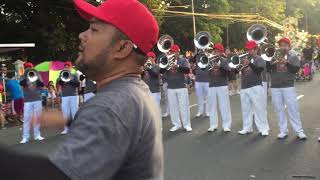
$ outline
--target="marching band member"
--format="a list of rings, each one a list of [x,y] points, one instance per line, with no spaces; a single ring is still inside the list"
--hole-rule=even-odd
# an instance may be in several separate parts
[[[266,104],[260,102],[264,102],[264,91],[262,86],[261,73],[265,69],[266,65],[265,61],[261,57],[257,55],[258,51],[258,44],[254,41],[248,41],[245,47],[249,56],[254,60],[252,61],[245,57],[243,60],[244,67],[241,72],[242,73],[241,82],[241,89],[240,93],[242,113],[243,117],[243,129],[238,133],[243,135],[254,132],[253,131],[252,127],[253,119],[252,113],[255,115],[255,123],[258,129],[262,136],[269,136],[269,128],[266,111]]]
[[[161,112],[160,107],[161,107],[160,102],[161,98],[160,87],[160,81],[159,77],[160,71],[159,66],[155,63],[156,61],[156,57],[155,53],[151,52],[147,53],[147,58],[148,56],[147,62],[143,68],[142,78],[143,80],[148,86],[157,105],[158,105],[159,111],[160,112]]]
[[[58,84],[60,85],[61,89],[61,93],[62,99],[61,106],[64,118],[69,122],[70,124],[73,119],[77,111],[79,106],[78,89],[78,88],[80,84],[79,80],[76,75],[71,74],[71,70],[72,64],[70,61],[66,61],[68,62],[65,62],[64,69],[70,72],[70,81],[68,82],[64,82],[61,78],[61,76],[58,80]],[[66,126],[61,134],[67,134],[68,132],[68,127]]]
[[[40,91],[44,85],[42,81],[41,80],[39,73],[32,69],[34,64],[30,63],[25,63],[24,66],[26,69],[24,74],[21,78],[20,84],[23,88],[24,100],[23,126],[23,130],[22,141],[21,139],[20,143],[26,143],[29,141],[30,133],[30,128],[31,124],[33,126],[34,136],[34,140],[44,140],[44,139],[41,135],[40,128],[40,124],[38,121],[38,119],[42,111],[42,102],[41,95]],[[31,78],[36,77],[38,78],[33,79]]]
[[[219,56],[219,62],[214,64],[212,68],[209,72],[209,86],[208,103],[210,119],[210,127],[207,131],[211,132],[215,131],[218,127],[218,115],[217,106],[219,103],[219,109],[221,113],[223,124],[224,132],[231,132],[231,122],[232,122],[230,106],[229,92],[228,83],[228,75],[231,70],[226,59],[222,57],[224,52],[224,48],[222,44],[218,43],[214,45],[214,53]]]
[[[197,66],[195,66],[195,89],[198,102],[198,112],[196,115],[196,117],[200,117],[201,115],[205,113],[205,117],[209,117],[209,109],[207,105],[205,112],[204,109],[204,101],[208,96],[209,84],[209,80],[208,69],[206,68],[201,68]]]
[[[189,99],[188,90],[186,86],[185,75],[190,72],[190,65],[187,59],[183,58],[179,58],[180,52],[180,48],[177,44],[170,47],[170,53],[174,55],[175,62],[172,66],[170,70],[166,71],[166,69],[161,69],[160,71],[162,74],[165,73],[164,75],[167,81],[168,85],[168,97],[169,109],[172,123],[174,126],[169,130],[172,132],[176,131],[182,127],[180,120],[180,113],[181,115],[182,123],[184,127],[187,132],[192,131],[190,119]]]
[[[299,71],[300,63],[298,57],[289,53],[289,51],[291,48],[291,40],[287,38],[283,38],[278,41],[281,50],[285,53],[283,58],[278,59],[274,62],[270,64],[271,74],[271,84],[272,100],[275,112],[277,113],[278,120],[278,124],[280,129],[280,133],[278,136],[279,139],[282,139],[288,136],[287,119],[285,109],[285,105],[287,105],[289,118],[292,125],[293,129],[297,134],[300,139],[306,139],[307,137],[304,133],[301,120],[300,121],[299,106],[296,97],[297,96],[295,87],[294,86],[295,74]]]

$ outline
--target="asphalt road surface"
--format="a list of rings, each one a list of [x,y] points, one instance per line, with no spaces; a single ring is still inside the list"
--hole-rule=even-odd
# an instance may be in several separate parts
[[[237,131],[242,129],[242,120],[239,95],[231,97],[231,106],[233,122],[231,133],[224,133],[221,128],[216,132],[211,133],[207,132],[209,125],[209,118],[193,118],[197,112],[196,99],[194,93],[190,95],[190,104],[193,132],[178,131],[173,133],[167,132],[171,126],[170,118],[164,118],[164,127],[163,136],[165,155],[165,179],[168,180],[274,180],[291,180],[320,179],[320,143],[316,140],[320,134],[320,78],[316,77],[312,82],[298,82],[296,85],[300,108],[301,117],[305,131],[308,137],[307,141],[299,141],[289,125],[290,134],[288,138],[280,141],[276,138],[278,131],[277,120],[271,104],[271,96],[268,100],[268,118],[271,130],[269,137],[261,137],[256,130],[253,134],[242,136],[238,135]],[[15,145],[20,141],[21,132],[20,127],[12,127],[6,130],[0,130],[0,144],[11,145],[13,148],[38,154],[45,155],[53,151],[57,144],[64,137],[60,136],[56,136],[56,132],[45,132],[46,140],[42,142],[31,142],[25,145]]]

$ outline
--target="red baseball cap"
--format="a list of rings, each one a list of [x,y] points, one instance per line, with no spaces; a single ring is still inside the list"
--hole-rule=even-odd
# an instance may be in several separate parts
[[[216,49],[223,53],[225,51],[224,46],[220,43],[218,43],[214,45],[213,49]]]
[[[155,18],[147,8],[141,3],[137,0],[108,0],[102,3],[100,6],[96,7],[90,4],[83,0],[74,0],[75,6],[79,13],[84,19],[89,20],[94,17],[105,22],[110,24],[114,26],[124,33],[143,53],[147,54],[156,43],[158,39],[159,29],[157,22]]]
[[[284,37],[282,38],[278,41],[278,45],[279,44],[283,42],[289,44],[287,45],[291,45],[291,40],[288,38]]]
[[[72,66],[72,62],[70,61],[66,61],[64,65],[65,66],[73,67]]]
[[[148,52],[147,55],[147,57],[150,57],[155,58],[156,56],[154,52]]]
[[[24,68],[33,68],[34,66],[31,62],[28,62],[24,63]]]
[[[180,52],[180,47],[176,44],[175,44],[171,46],[170,49],[171,52]]]
[[[255,41],[247,41],[246,45],[245,46],[246,49],[249,50],[253,49],[259,46],[257,44]]]

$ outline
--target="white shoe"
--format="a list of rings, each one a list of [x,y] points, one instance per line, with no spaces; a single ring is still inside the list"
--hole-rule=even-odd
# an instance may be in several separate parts
[[[298,133],[298,137],[300,140],[304,140],[308,138],[307,137],[303,132],[299,132],[301,133]]]
[[[206,113],[206,117],[210,117],[210,114],[208,113]]]
[[[281,133],[283,132],[279,133],[277,137],[279,138],[277,139],[283,139],[287,137],[288,135],[288,133]]]
[[[39,137],[35,137],[34,140],[36,140],[41,141],[45,139],[46,138],[41,137],[43,136],[37,136]]]
[[[68,132],[68,128],[66,126],[63,131],[61,133],[62,135],[66,135]]]
[[[201,113],[199,112],[194,116],[196,117],[200,117],[201,115]]]
[[[224,132],[231,132],[231,129],[229,128],[224,128]]]
[[[162,117],[168,117],[169,115],[168,111],[167,113],[163,114]]]
[[[261,135],[264,136],[269,136],[269,132],[267,131],[263,132],[261,132]]]
[[[192,128],[190,127],[185,127],[185,129],[187,132],[191,132],[192,130]]]
[[[174,132],[182,128],[178,126],[174,126],[168,131],[173,132]]]
[[[251,134],[252,132],[253,131],[242,130],[237,132],[241,135]]]
[[[217,128],[210,127],[208,130],[208,132],[213,132],[217,130]]]
[[[240,91],[238,89],[236,93],[238,95],[240,95]]]
[[[24,144],[28,142],[29,140],[25,138],[23,138],[20,142],[20,144]]]

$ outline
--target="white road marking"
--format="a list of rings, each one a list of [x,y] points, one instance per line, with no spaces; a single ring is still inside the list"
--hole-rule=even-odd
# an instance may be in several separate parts
[[[194,105],[190,105],[189,108],[192,108],[198,106],[198,104],[192,104]],[[208,101],[204,101],[204,104],[208,103],[206,102]]]
[[[303,95],[299,95],[299,97],[298,95],[296,99],[299,100],[305,96]],[[285,108],[287,108],[287,105],[285,105]]]
[[[299,95],[299,97],[298,95],[296,99],[299,100],[305,96],[303,95]],[[192,108],[198,106],[198,104],[192,104],[194,105],[190,105],[189,108]],[[203,103],[208,103],[206,101]],[[287,108],[286,104],[285,107],[286,108]]]

